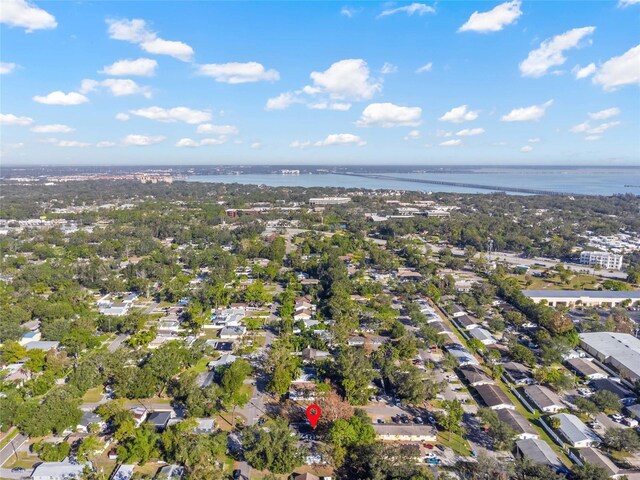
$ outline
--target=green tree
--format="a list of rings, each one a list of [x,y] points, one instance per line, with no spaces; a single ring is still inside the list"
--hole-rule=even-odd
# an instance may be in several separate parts
[[[286,420],[277,416],[269,425],[268,430],[258,425],[251,426],[244,430],[242,436],[242,442],[245,458],[250,465],[259,470],[268,470],[274,473],[282,474],[291,472],[296,467],[301,465],[306,451],[298,447],[298,436],[292,433]]]
[[[610,411],[619,412],[621,409],[621,404],[619,398],[613,392],[606,390],[599,390],[590,397],[592,402],[596,404],[600,411]]]
[[[451,438],[451,433],[458,433],[462,431],[462,427],[461,425],[464,412],[461,403],[457,400],[445,400],[441,403],[445,413],[439,416],[438,421],[442,428],[448,432],[449,432],[449,441]]]
[[[606,446],[610,448],[618,451],[635,452],[640,450],[640,438],[636,432],[632,429],[610,428],[606,430],[603,440]]]

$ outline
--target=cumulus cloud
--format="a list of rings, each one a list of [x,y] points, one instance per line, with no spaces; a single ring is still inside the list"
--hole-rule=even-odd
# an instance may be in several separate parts
[[[253,142],[252,144],[251,142],[250,148],[254,150],[258,150],[262,149],[263,145],[261,142]]]
[[[197,147],[215,145],[220,145],[226,143],[227,139],[223,137],[217,138],[206,138],[199,141],[194,140],[190,138],[183,138],[178,141],[175,145],[177,147],[189,147],[193,148]]]
[[[504,27],[513,23],[522,15],[520,0],[513,1],[504,3],[497,6],[491,10],[484,12],[475,11],[466,22],[459,29],[460,32],[469,31],[481,32],[482,33],[501,31]]]
[[[326,70],[322,72],[311,72],[310,77],[313,81],[313,85],[304,87],[303,91],[308,94],[326,93],[332,98],[338,99],[355,100],[361,100],[370,99],[376,93],[382,89],[382,84],[372,79],[366,62],[361,59],[346,59],[334,63]]]
[[[199,134],[228,135],[237,135],[239,132],[237,127],[232,125],[215,125],[210,123],[208,124],[202,124],[198,126],[196,132]]]
[[[49,13],[33,4],[25,0],[3,0],[0,10],[0,22],[8,25],[12,27],[19,27],[24,28],[27,32],[31,32],[35,30],[46,29],[52,29],[57,27],[57,23],[55,17]]]
[[[527,58],[519,65],[522,76],[531,77],[540,77],[546,74],[551,67],[558,66],[565,63],[566,57],[562,54],[567,50],[578,47],[583,39],[592,34],[595,30],[595,26],[587,26],[589,27],[576,28],[555,36],[542,42],[540,47],[530,52]]]
[[[634,5],[639,4],[640,4],[640,0],[619,0],[618,3],[618,7],[623,8]]]
[[[120,121],[127,121],[131,118],[130,117],[128,114],[124,113],[118,113],[117,115],[116,113],[115,119],[119,120]]]
[[[388,62],[385,62],[381,70],[382,75],[397,73],[399,68],[395,65]]]
[[[444,141],[440,143],[440,146],[449,147],[455,147],[460,146],[462,145],[462,141],[459,139],[453,139],[445,141]]]
[[[374,103],[367,106],[364,110],[360,118],[356,124],[361,127],[379,126],[386,128],[402,126],[416,126],[420,124],[422,109],[419,107],[407,107],[399,106],[388,102],[386,103]]]
[[[640,85],[640,45],[637,45],[621,55],[610,59],[603,64],[593,78],[594,83],[602,86],[605,91],[612,91],[627,85]]]
[[[583,79],[588,77],[595,73],[597,69],[594,63],[590,63],[590,64],[584,67],[577,65],[572,69],[572,73],[574,73],[576,79]]]
[[[149,53],[161,55],[167,55],[186,62],[191,61],[194,54],[193,48],[183,42],[177,41],[170,41],[162,39],[154,32],[148,29],[144,20],[140,19],[135,19],[131,20],[125,19],[118,20],[112,19],[107,19],[109,38],[125,41],[139,45],[145,51]]]
[[[17,116],[13,114],[0,114],[0,125],[23,126],[28,126],[33,123],[33,119],[29,117],[23,116]]]
[[[588,122],[585,122],[572,126],[569,131],[572,133],[582,133],[587,131],[590,127],[589,123]]]
[[[352,105],[350,103],[336,102],[318,102],[316,103],[308,103],[307,106],[308,108],[316,110],[329,110],[346,111],[350,109]]]
[[[314,143],[314,146],[319,147],[330,146],[349,145],[362,146],[366,145],[366,142],[356,135],[345,133],[341,134],[332,134],[328,135],[325,139]]]
[[[239,62],[233,62],[222,64],[209,64],[199,65],[197,74],[214,78],[217,82],[233,84],[248,83],[262,81],[277,81],[280,77],[279,72],[273,69],[266,69],[262,64],[255,62],[237,63]]]
[[[145,76],[149,77],[155,75],[155,71],[158,65],[156,60],[144,58],[139,58],[135,60],[121,60],[105,67],[97,73],[115,76]]]
[[[612,117],[619,115],[621,111],[618,107],[613,107],[596,112],[592,112],[588,113],[590,118],[596,120],[605,120]]]
[[[549,100],[543,104],[513,109],[510,113],[502,116],[500,120],[507,122],[514,122],[537,121],[544,117],[547,108],[553,104],[553,100]]]
[[[416,130],[411,130],[404,138],[404,140],[416,140],[420,138],[420,131]]]
[[[62,124],[49,124],[47,125],[38,125],[31,128],[31,132],[32,131],[36,133],[70,133],[76,130],[69,126]]]
[[[194,110],[186,107],[176,107],[168,109],[160,107],[154,106],[152,107],[128,111],[130,114],[161,122],[170,123],[178,121],[184,122],[190,124],[199,124],[211,120],[211,112],[207,111]]]
[[[397,13],[405,13],[409,16],[416,14],[420,16],[429,13],[434,13],[437,11],[433,7],[420,3],[412,3],[412,4],[400,7],[385,10],[377,16],[380,18],[387,16],[393,15]]]
[[[0,62],[0,75],[2,75],[9,74],[13,72],[17,66],[17,63]]]
[[[459,136],[474,136],[483,134],[485,132],[484,128],[474,128],[472,129],[463,129],[457,132],[456,135]]]
[[[108,141],[101,141],[96,144],[96,147],[101,148],[109,148],[117,146],[118,145],[114,142]]]
[[[122,139],[122,146],[148,146],[156,144],[163,142],[167,138],[164,136],[150,136],[135,134],[131,134]]]
[[[430,62],[418,68],[416,71],[417,74],[426,73],[432,71],[432,66],[433,66],[432,62]]]
[[[524,153],[528,153],[532,151],[533,151],[534,147],[530,145],[526,145],[522,147],[521,147],[520,151]]]
[[[467,105],[463,105],[458,107],[453,108],[449,111],[442,115],[439,119],[440,121],[456,123],[461,123],[467,121],[472,121],[478,118],[478,111],[469,111]]]
[[[612,122],[606,122],[596,126],[597,127],[590,128],[586,130],[586,133],[593,135],[600,135],[602,134],[609,129],[617,126],[621,124],[621,122],[619,121],[614,121]]]
[[[113,96],[124,96],[140,94],[147,98],[151,98],[151,92],[149,86],[141,86],[131,79],[116,79],[110,78],[102,81],[98,81],[90,79],[84,79],[81,83],[80,93],[84,94],[96,91],[101,88],[108,90]]]
[[[361,10],[351,7],[345,6],[341,8],[340,13],[341,15],[346,17],[351,18],[359,12]]]
[[[296,148],[303,149],[308,148],[312,146],[312,142],[308,141],[299,141],[298,140],[291,142],[289,145],[290,148]]]
[[[87,97],[77,92],[65,93],[61,91],[55,91],[43,96],[34,96],[33,99],[35,102],[49,105],[62,105],[66,106],[83,104],[89,101]]]
[[[49,138],[45,142],[57,147],[68,148],[83,148],[91,146],[90,143],[73,140],[61,140],[54,138]]]
[[[295,103],[303,103],[297,94],[292,92],[286,92],[281,94],[276,97],[268,99],[265,108],[267,110],[282,110],[286,109],[290,106]]]

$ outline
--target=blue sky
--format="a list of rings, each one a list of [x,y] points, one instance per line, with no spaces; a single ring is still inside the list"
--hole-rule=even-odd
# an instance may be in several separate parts
[[[400,3],[348,2],[82,2],[3,0],[0,18],[2,164],[247,164],[251,163],[378,164],[512,163],[517,164],[640,164],[640,0],[589,2],[544,1]]]

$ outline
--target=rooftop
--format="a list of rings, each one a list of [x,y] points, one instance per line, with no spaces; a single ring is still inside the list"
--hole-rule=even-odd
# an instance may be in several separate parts
[[[556,469],[560,469],[564,466],[558,457],[547,443],[538,439],[524,439],[516,442],[517,448],[523,456],[533,461],[533,462],[550,466]]]
[[[551,418],[558,418],[560,422],[559,432],[560,431],[570,444],[574,445],[584,441],[600,442],[600,438],[579,419],[575,415],[562,413],[551,416]]]
[[[546,387],[539,385],[532,385],[524,387],[524,391],[526,394],[538,407],[543,408],[555,406],[562,407],[562,403],[557,394],[556,394]]]
[[[516,410],[506,409],[497,410],[497,415],[500,421],[508,424],[519,436],[520,434],[539,435],[536,431],[522,414]]]
[[[502,390],[502,389],[495,385],[491,384],[484,385],[480,385],[475,388],[477,392],[481,397],[483,402],[489,407],[496,407],[502,405],[506,405],[513,406],[512,402]]]
[[[608,361],[610,357],[623,366],[638,377],[640,377],[640,340],[629,334],[608,332],[593,332],[580,334],[581,342],[604,357],[604,361]]]
[[[528,297],[541,298],[560,298],[577,299],[586,297],[589,298],[600,298],[607,299],[611,298],[616,299],[625,299],[640,300],[640,291],[626,291],[576,290],[525,290],[521,293]]]

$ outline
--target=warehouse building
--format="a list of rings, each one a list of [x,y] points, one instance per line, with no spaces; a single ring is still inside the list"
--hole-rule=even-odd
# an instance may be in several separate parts
[[[640,379],[640,340],[629,334],[609,332],[592,332],[580,334],[580,344],[583,349],[599,360],[617,371],[624,378],[633,383]]]
[[[549,305],[554,307],[559,306],[574,306],[578,305],[595,307],[600,306],[615,307],[628,300],[633,304],[640,301],[640,291],[598,291],[578,290],[574,291],[570,290],[525,290],[521,293],[537,303],[545,299]]]

